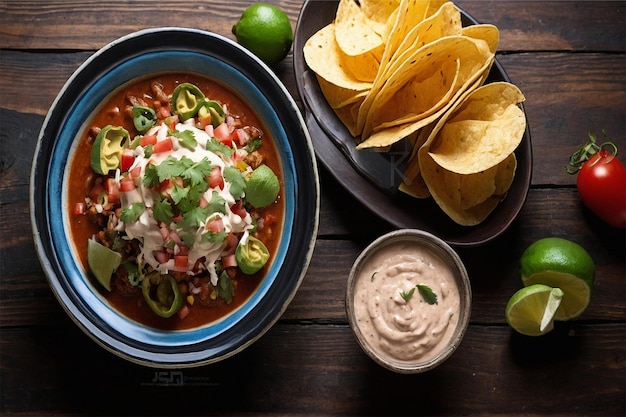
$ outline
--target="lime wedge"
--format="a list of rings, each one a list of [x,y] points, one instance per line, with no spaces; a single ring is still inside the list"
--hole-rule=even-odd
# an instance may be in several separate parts
[[[111,291],[111,277],[121,263],[121,254],[110,249],[92,239],[88,239],[88,264],[92,273],[101,284],[109,291]]]
[[[547,333],[553,329],[555,314],[561,304],[564,294],[562,290],[558,288],[554,288],[541,284],[536,284],[521,289],[514,294],[507,304],[505,312],[507,323],[519,333],[530,336],[538,336]]]

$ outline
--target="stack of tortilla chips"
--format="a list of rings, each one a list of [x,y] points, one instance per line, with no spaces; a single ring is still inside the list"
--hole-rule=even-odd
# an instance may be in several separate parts
[[[418,198],[432,197],[450,218],[460,225],[476,225],[483,221],[504,197],[513,181],[516,165],[514,151],[521,141],[526,127],[525,116],[519,105],[525,98],[516,86],[503,82],[484,84],[494,61],[499,39],[498,29],[492,25],[484,24],[462,27],[460,10],[452,2],[437,0],[358,0],[340,0],[335,20],[312,36],[304,45],[304,56],[308,66],[315,72],[322,92],[336,114],[354,137],[357,149],[373,148],[383,152],[399,140],[411,140],[414,150],[400,190]]]

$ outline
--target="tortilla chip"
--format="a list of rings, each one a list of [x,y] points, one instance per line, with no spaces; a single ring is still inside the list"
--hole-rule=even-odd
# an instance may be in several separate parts
[[[377,33],[382,36],[385,31],[385,27],[389,19],[400,4],[400,0],[389,0],[385,1],[375,0],[360,0],[359,2],[363,13],[370,27]]]
[[[372,132],[386,128],[394,128],[401,123],[417,123],[415,131],[425,125],[425,119],[432,115],[440,115],[456,101],[470,86],[474,86],[476,79],[480,77],[485,66],[491,65],[494,57],[484,41],[460,36],[442,38],[419,49],[407,63],[399,68],[387,81],[371,103],[361,135],[363,142],[359,145],[359,149],[370,147],[382,147],[390,145],[403,138],[389,133],[374,140]],[[397,98],[405,94],[402,90],[407,88],[416,95],[420,95],[425,98],[409,100],[405,97]],[[418,89],[419,85],[427,80],[438,81],[438,84],[429,83],[429,90]],[[438,106],[429,106],[435,102]]]
[[[470,94],[460,106],[456,108],[438,134],[437,139],[431,146],[429,152],[431,156],[439,165],[448,170],[461,174],[468,174],[479,173],[497,165],[505,159],[515,150],[521,141],[526,127],[525,117],[523,112],[518,105],[524,98],[520,90],[510,83],[499,82],[482,86]]]
[[[312,37],[308,39],[303,48],[303,52],[305,60],[310,69],[315,72],[318,76],[339,87],[355,91],[361,91],[371,88],[371,83],[358,80],[345,68],[342,62],[342,53],[335,39],[335,35],[334,24],[332,23],[317,31]]]
[[[366,16],[354,0],[340,0],[337,11],[335,21],[335,37],[340,48],[343,53],[349,56],[355,56],[364,54],[373,50],[377,49],[383,45],[383,41],[381,37],[368,23]]]

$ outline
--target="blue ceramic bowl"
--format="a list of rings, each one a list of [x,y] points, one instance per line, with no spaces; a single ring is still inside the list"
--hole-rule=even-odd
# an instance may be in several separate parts
[[[32,166],[30,193],[31,220],[37,252],[53,292],[68,314],[84,332],[106,349],[131,361],[149,366],[180,368],[212,363],[237,353],[262,336],[279,318],[295,294],[307,269],[313,250],[317,231],[319,208],[319,186],[315,157],[307,128],[293,99],[275,74],[257,58],[229,39],[205,31],[177,28],[159,28],[140,31],[121,38],[104,47],[87,60],[68,80],[54,102],[42,126]],[[118,88],[136,79],[165,72],[193,72],[208,76],[229,87],[251,105],[277,143],[283,168],[286,210],[282,236],[276,257],[260,286],[242,306],[222,320],[194,329],[182,331],[168,331],[147,327],[127,318],[111,306],[91,283],[79,260],[70,237],[66,182],[74,147],[100,103]]]

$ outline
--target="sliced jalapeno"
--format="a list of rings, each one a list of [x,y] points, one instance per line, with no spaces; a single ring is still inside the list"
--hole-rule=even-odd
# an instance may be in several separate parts
[[[225,113],[223,108],[217,101],[204,98],[198,105],[197,113],[198,117],[203,118],[209,116],[211,117],[211,123],[213,126],[217,126],[225,121]]]
[[[146,276],[142,282],[142,292],[145,300],[149,307],[160,317],[168,318],[175,314],[182,305],[183,298],[176,280],[170,274],[165,274],[155,271]]]
[[[249,236],[245,244],[239,244],[236,249],[235,254],[238,265],[242,272],[246,274],[253,274],[260,270],[265,265],[269,258],[269,252],[265,245],[258,239],[251,236]]]
[[[156,113],[153,108],[137,105],[133,105],[132,112],[134,127],[138,132],[143,133],[150,129],[156,122],[157,118]]]
[[[173,93],[171,101],[172,107],[179,116],[182,122],[192,117],[197,113],[198,105],[205,97],[201,90],[196,86],[190,83],[182,83],[176,87]]]
[[[122,127],[108,125],[99,132],[93,144],[91,158],[91,166],[94,171],[99,174],[106,174],[110,171],[119,167],[123,150],[129,146],[130,138],[129,132]]]

